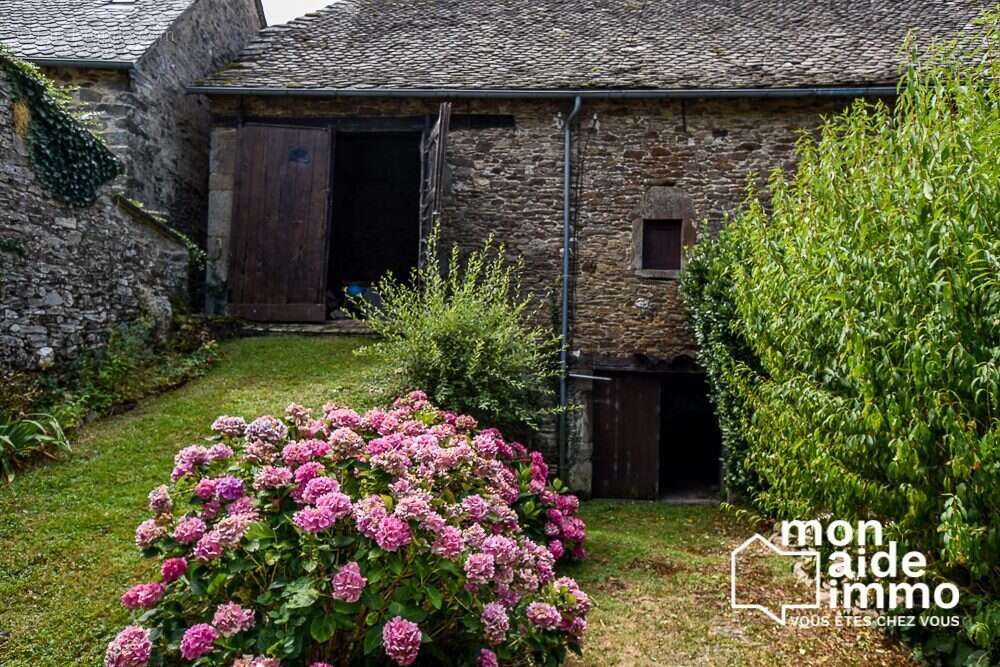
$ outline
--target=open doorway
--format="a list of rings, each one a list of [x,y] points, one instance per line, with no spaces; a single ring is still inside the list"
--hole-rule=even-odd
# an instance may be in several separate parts
[[[702,373],[675,372],[663,374],[660,393],[659,492],[661,497],[680,500],[718,499],[720,488],[721,433],[708,394],[709,389]]]
[[[357,294],[368,289],[388,272],[405,281],[418,260],[419,246],[420,168],[420,132],[379,132],[347,133],[337,134],[334,164],[330,243],[327,277],[327,304],[330,313],[339,315],[345,304],[345,289]]]
[[[704,375],[695,371],[651,372],[610,372],[598,373],[600,379],[594,383],[592,398],[593,438],[593,493],[595,497],[650,499],[661,498],[677,502],[713,502],[719,499],[721,438]]]

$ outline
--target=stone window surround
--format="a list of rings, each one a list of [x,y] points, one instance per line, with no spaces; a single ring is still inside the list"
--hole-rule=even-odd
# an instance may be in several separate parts
[[[680,277],[686,262],[685,251],[696,241],[695,214],[693,204],[689,196],[675,186],[651,186],[647,191],[642,203],[632,214],[632,269],[638,277],[661,280],[674,280]],[[643,252],[643,230],[645,220],[681,220],[681,241],[682,253],[680,270],[667,270],[645,269],[642,264]]]

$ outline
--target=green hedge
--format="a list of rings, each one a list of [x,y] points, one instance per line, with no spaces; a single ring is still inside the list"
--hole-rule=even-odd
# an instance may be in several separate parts
[[[899,98],[893,106],[861,101],[823,126],[819,138],[803,137],[798,146],[799,167],[793,178],[772,174],[769,207],[753,196],[719,241],[705,246],[691,260],[695,275],[684,282],[726,432],[730,468],[746,476],[756,506],[779,518],[832,516],[852,521],[876,517],[892,527],[891,538],[928,553],[934,573],[961,586],[965,617],[960,640],[932,645],[954,659],[997,660],[1000,656],[1000,313],[1000,38],[994,18],[975,47],[943,45],[921,59],[913,57],[903,74]]]

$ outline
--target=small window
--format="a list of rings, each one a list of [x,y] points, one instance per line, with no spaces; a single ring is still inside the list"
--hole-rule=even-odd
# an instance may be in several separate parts
[[[682,220],[677,219],[667,220],[648,220],[643,220],[642,241],[642,269],[649,270],[680,271],[681,267],[682,243]]]

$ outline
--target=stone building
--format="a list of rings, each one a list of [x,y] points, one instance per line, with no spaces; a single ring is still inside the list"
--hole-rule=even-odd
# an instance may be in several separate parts
[[[203,242],[207,199],[208,148],[210,121],[205,98],[186,95],[186,86],[230,61],[266,23],[259,0],[4,0],[0,16],[0,41],[19,56],[41,67],[57,83],[72,87],[77,101],[126,165],[126,176],[115,185],[122,193],[165,215],[172,226]]]
[[[918,45],[971,29],[987,0],[867,0],[863,2],[666,0],[653,3],[582,0],[449,0],[401,2],[351,0],[262,33],[235,62],[191,89],[210,97],[213,116],[208,242],[211,309],[260,320],[324,320],[345,287],[364,287],[389,268],[397,274],[417,262],[421,238],[436,219],[445,238],[471,248],[492,232],[526,262],[527,282],[553,320],[567,323],[569,400],[584,407],[570,418],[568,432],[552,455],[575,488],[598,496],[651,497],[719,484],[719,440],[677,289],[686,246],[715,231],[742,202],[748,177],[792,166],[797,137],[858,97],[891,98],[895,93],[900,47],[909,30],[918,30]]]
[[[171,299],[183,298],[187,283],[188,255],[187,246],[156,219],[105,187],[91,206],[77,207],[66,205],[43,185],[33,168],[24,134],[16,130],[13,102],[16,96],[4,69],[0,68],[0,227],[0,370],[44,368],[105,344],[109,331],[116,325],[144,315],[161,324],[170,319]],[[94,151],[107,151],[98,145]],[[89,153],[81,159],[92,159]]]

